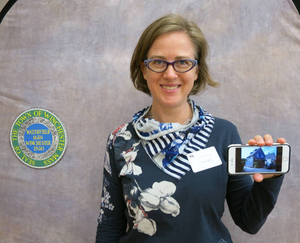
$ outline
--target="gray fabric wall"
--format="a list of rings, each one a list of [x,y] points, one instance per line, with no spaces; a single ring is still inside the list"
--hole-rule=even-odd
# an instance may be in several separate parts
[[[151,100],[133,88],[129,75],[129,64],[132,52],[142,31],[154,20],[168,13],[180,13],[199,24],[210,44],[209,64],[212,77],[222,85],[216,89],[210,88],[205,92],[192,98],[215,116],[225,118],[235,123],[244,142],[258,134],[270,133],[276,138],[283,135],[292,146],[292,169],[286,176],[276,207],[259,233],[254,236],[248,235],[235,226],[227,209],[223,219],[232,234],[234,242],[300,242],[300,194],[299,137],[300,99],[299,95],[300,53],[300,17],[291,0],[253,1],[238,0],[215,1],[195,0],[175,1],[149,0],[107,0],[68,0],[62,1],[40,0],[18,0],[8,13],[0,26],[0,209],[0,242],[11,243],[71,243],[94,242],[102,183],[102,170],[105,142],[110,131],[123,123],[128,122],[136,111],[150,104]],[[52,167],[42,170],[32,169],[21,163],[14,154],[9,143],[10,128],[15,118],[23,111],[34,106],[50,110],[60,118],[66,127],[69,138],[68,148],[62,160]]]

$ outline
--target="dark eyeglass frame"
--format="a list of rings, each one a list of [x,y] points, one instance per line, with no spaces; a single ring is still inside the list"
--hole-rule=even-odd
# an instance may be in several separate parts
[[[184,73],[189,71],[194,68],[197,64],[197,60],[191,59],[182,59],[176,60],[172,62],[170,62],[160,59],[146,59],[148,60],[144,60],[144,65],[152,71],[157,73],[161,73],[166,71],[168,69],[169,65],[172,65],[173,69],[177,72],[180,73]],[[149,63],[152,61],[161,61],[168,65],[166,67],[163,71],[156,71],[152,69],[151,70]],[[193,64],[192,65],[188,70],[184,71],[180,71],[176,70],[175,66],[174,66],[176,62],[180,62],[181,61],[189,61]]]

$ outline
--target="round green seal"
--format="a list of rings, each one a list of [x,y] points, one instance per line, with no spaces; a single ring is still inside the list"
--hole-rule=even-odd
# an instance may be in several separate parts
[[[30,167],[41,169],[42,168],[47,168],[57,163],[62,157],[66,149],[67,143],[67,136],[66,131],[61,121],[52,113],[44,109],[30,109],[23,112],[16,118],[11,128],[10,137],[11,146],[15,154],[21,162]]]

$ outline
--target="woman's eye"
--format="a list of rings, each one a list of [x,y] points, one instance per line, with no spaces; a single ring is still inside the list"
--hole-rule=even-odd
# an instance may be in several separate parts
[[[176,63],[178,63],[178,65],[185,66],[183,65],[188,65],[188,61],[184,60],[180,60]]]
[[[163,63],[163,61],[159,60],[154,60],[154,62],[153,60],[154,64],[158,65],[162,65]]]

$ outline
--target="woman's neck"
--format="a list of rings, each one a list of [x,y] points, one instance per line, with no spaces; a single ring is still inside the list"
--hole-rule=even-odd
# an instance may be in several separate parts
[[[172,123],[187,124],[191,121],[193,114],[191,106],[187,101],[184,105],[176,107],[171,107],[162,108],[153,104],[150,111],[146,117],[153,118],[161,123]]]

